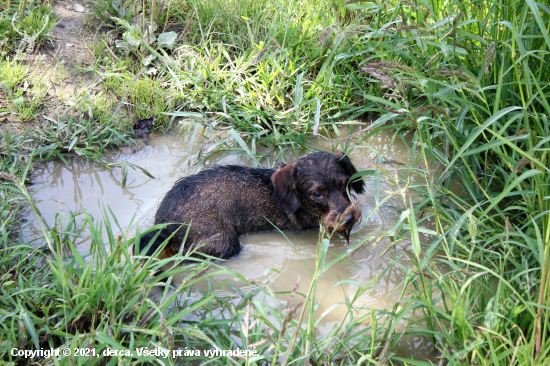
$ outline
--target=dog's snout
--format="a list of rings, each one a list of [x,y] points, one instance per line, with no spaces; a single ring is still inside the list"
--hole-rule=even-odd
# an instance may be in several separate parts
[[[346,227],[351,228],[355,223],[355,217],[353,211],[350,211],[342,220],[342,224]]]
[[[338,231],[345,230],[350,230],[358,220],[360,213],[357,209],[351,209],[346,208],[341,210],[334,210],[329,213],[323,221],[328,229],[331,230],[337,229]]]
[[[352,207],[351,209],[349,206],[343,210],[332,210],[326,217],[323,221],[326,228],[331,232],[335,231],[342,235],[346,240],[349,245],[349,238],[351,230],[354,225],[358,220],[360,216],[360,211]]]

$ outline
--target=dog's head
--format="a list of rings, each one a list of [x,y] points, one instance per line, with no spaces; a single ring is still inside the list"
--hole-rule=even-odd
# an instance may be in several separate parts
[[[361,178],[350,182],[350,179],[357,171],[348,157],[339,152],[337,153],[318,152],[302,157],[293,163],[281,166],[273,175],[271,179],[274,187],[273,198],[279,209],[288,215],[292,214],[300,208],[306,212],[319,216],[324,225],[330,233],[335,229],[349,241],[349,234],[353,226],[360,216],[360,211],[355,208],[347,192],[352,190],[359,194],[364,192],[364,184]]]

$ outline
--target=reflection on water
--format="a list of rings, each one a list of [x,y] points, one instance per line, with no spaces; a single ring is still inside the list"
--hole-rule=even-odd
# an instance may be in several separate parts
[[[77,211],[84,208],[94,217],[101,218],[103,207],[108,206],[113,212],[122,228],[127,228],[133,218],[143,229],[152,225],[156,207],[164,195],[180,177],[187,176],[213,165],[215,161],[209,160],[200,166],[192,166],[196,158],[193,152],[190,160],[187,137],[179,138],[169,135],[151,137],[146,142],[147,146],[138,152],[131,155],[110,156],[111,160],[124,159],[145,169],[157,178],[152,179],[137,171],[129,171],[126,188],[121,187],[121,168],[110,170],[92,162],[76,158],[68,160],[68,166],[58,161],[44,163],[33,174],[31,187],[38,207],[46,219],[50,220],[59,212]],[[239,256],[228,261],[223,265],[249,279],[270,280],[276,292],[290,291],[300,276],[300,290],[307,290],[314,267],[318,231],[280,233],[274,232],[251,234],[242,237],[243,251]],[[351,297],[357,289],[353,284],[335,285],[341,280],[352,279],[362,284],[367,283],[389,267],[391,262],[397,259],[401,266],[392,266],[373,289],[363,294],[355,305],[381,309],[391,309],[399,295],[398,285],[403,280],[405,273],[402,268],[408,268],[410,264],[407,257],[403,255],[403,246],[397,246],[382,256],[390,241],[383,240],[375,246],[365,245],[348,257],[348,261],[340,261],[328,270],[318,283],[318,299],[321,303],[320,314],[336,303],[345,303],[345,295]],[[365,194],[360,197],[359,208],[365,218],[372,212],[368,218],[355,225],[350,240],[350,245],[359,244],[370,232],[388,230],[396,224],[400,213],[384,207],[372,213],[376,203],[374,192],[375,186],[374,179],[367,177],[365,181]],[[358,170],[373,169],[369,164],[379,154],[398,162],[409,163],[409,150],[399,138],[393,139],[391,135],[380,133],[353,150],[349,156]],[[339,306],[331,311],[320,324],[319,332],[327,332],[335,322],[341,319],[346,310],[345,306]],[[426,356],[426,350],[418,354],[419,347],[418,340],[409,338],[401,344],[402,352]],[[344,239],[334,237],[331,242],[330,250],[335,256],[349,249]],[[327,151],[331,151],[336,142],[320,138],[311,142],[311,147]],[[227,282],[245,292],[253,290],[246,287],[235,278],[226,275],[217,277],[218,282]],[[249,158],[232,156],[224,160],[221,164],[239,164],[253,166]],[[381,178],[379,191],[381,198],[396,188]],[[393,206],[402,207],[402,198],[395,196],[388,203]],[[84,254],[89,250],[84,240],[77,249]],[[28,225],[27,238],[33,237],[32,225]],[[230,287],[225,286],[226,294],[232,294]]]

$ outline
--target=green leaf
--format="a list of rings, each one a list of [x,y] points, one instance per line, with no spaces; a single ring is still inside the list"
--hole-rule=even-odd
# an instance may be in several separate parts
[[[534,17],[538,24],[539,28],[539,32],[541,32],[546,42],[546,46],[550,48],[550,37],[547,31],[545,23],[542,18],[537,5],[533,0],[526,0],[527,5],[528,5],[531,10]]]
[[[134,31],[128,31],[123,34],[123,38],[125,42],[129,45],[133,47],[138,47],[141,43],[141,39],[140,34]]]
[[[144,66],[148,66],[155,58],[156,60],[156,56],[152,54],[149,55],[142,59],[142,63]]]
[[[29,332],[37,350],[41,348],[40,347],[38,337],[33,323],[29,316],[25,310],[21,310],[20,316],[22,319],[28,332]]]
[[[253,159],[254,163],[254,166],[257,166],[259,163],[257,158],[248,147],[237,131],[233,129],[231,129],[229,133],[241,148],[246,152],[249,157]]]
[[[125,160],[122,164],[122,186],[123,188],[126,187],[126,184],[128,172],[128,165],[126,161]]]
[[[23,97],[18,97],[20,98],[13,99],[11,102],[17,106],[19,106],[23,105],[25,101]]]
[[[320,117],[321,102],[319,98],[316,97],[315,100],[316,104],[315,107],[314,122],[313,131],[313,135],[317,136],[318,134],[319,125]]]
[[[11,95],[11,91],[9,87],[3,83],[0,83],[0,88],[4,90],[5,93],[9,96]]]
[[[166,47],[168,48],[172,46],[176,43],[178,35],[176,32],[172,31],[168,32],[162,33],[158,36],[157,40],[157,44],[162,47]]]
[[[400,114],[390,112],[383,115],[373,122],[369,128],[369,129],[373,129],[378,127],[384,124],[388,121],[396,117],[400,116]]]
[[[512,111],[522,109],[522,107],[518,106],[514,106],[512,107],[508,107],[499,111],[495,114],[490,117],[483,125],[478,127],[471,133],[466,141],[461,148],[455,155],[445,170],[442,174],[443,175],[451,168],[458,159],[463,157],[466,151],[470,148],[472,143],[477,139],[480,134],[499,119]]]
[[[162,114],[170,116],[183,117],[190,117],[205,118],[205,117],[202,113],[194,112],[174,111],[176,112],[162,112]]]

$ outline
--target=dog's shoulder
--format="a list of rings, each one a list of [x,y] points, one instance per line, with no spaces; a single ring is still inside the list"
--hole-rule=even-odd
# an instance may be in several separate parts
[[[212,167],[205,170],[202,172],[209,171],[224,172],[228,172],[246,175],[244,174],[254,175],[270,173],[272,174],[275,170],[274,168],[256,167],[256,168],[238,165],[218,165],[213,167]]]

